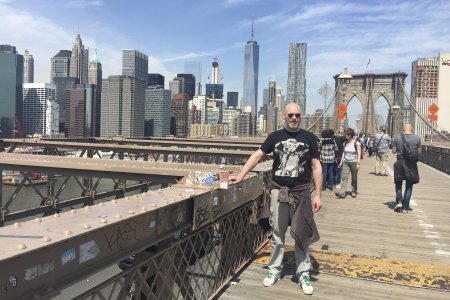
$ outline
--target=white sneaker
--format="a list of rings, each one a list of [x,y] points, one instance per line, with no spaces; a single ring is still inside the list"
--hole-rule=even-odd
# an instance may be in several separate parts
[[[394,206],[394,211],[397,212],[401,212],[402,208],[402,204],[401,203],[397,203],[395,207]]]
[[[308,295],[312,295],[313,293],[313,288],[310,281],[310,277],[308,272],[303,272],[300,277],[299,281],[299,285],[300,285],[304,294]]]
[[[263,283],[264,286],[269,287],[273,286],[280,278],[280,275],[269,272],[266,278],[264,278]]]

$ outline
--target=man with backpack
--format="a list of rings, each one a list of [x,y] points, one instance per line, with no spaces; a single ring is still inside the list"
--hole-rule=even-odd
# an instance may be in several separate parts
[[[396,205],[393,211],[397,212],[408,213],[410,208],[409,205],[412,193],[413,184],[419,183],[419,176],[417,164],[418,158],[421,153],[421,144],[420,137],[417,135],[412,133],[412,128],[411,124],[404,124],[404,132],[394,138],[392,153],[397,155],[397,160],[394,164],[394,178],[396,193]],[[402,195],[402,181],[406,181],[404,194]]]
[[[386,133],[386,129],[384,127],[380,127],[380,133],[375,134],[374,145],[374,150],[376,158],[375,167],[375,175],[387,176],[386,169],[386,165],[388,158],[388,153],[390,148],[391,142],[391,137]]]

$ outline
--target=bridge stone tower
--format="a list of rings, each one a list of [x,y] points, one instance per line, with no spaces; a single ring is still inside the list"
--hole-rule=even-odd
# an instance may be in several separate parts
[[[347,119],[343,120],[338,120],[338,105],[343,104],[348,105],[349,101],[354,97],[358,99],[362,105],[363,111],[361,130],[367,133],[374,133],[378,132],[381,125],[376,123],[376,113],[374,104],[380,97],[384,97],[387,101],[389,105],[388,124],[387,132],[391,135],[399,134],[402,128],[403,118],[404,96],[405,79],[407,75],[405,72],[373,74],[375,73],[357,74],[348,74],[346,67],[343,73],[334,76],[336,93],[334,107],[334,125],[337,130],[341,131],[347,127]],[[395,115],[392,114],[394,105],[400,107],[400,111]]]

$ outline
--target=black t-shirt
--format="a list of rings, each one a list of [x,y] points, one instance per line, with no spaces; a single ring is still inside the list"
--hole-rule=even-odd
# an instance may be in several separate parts
[[[281,129],[270,134],[260,148],[264,153],[268,154],[273,152],[274,159],[273,166],[273,180],[281,186],[285,186],[292,187],[305,184],[311,181],[312,176],[311,159],[319,159],[319,155],[317,139],[316,135],[302,129],[297,132],[290,132],[284,129]]]

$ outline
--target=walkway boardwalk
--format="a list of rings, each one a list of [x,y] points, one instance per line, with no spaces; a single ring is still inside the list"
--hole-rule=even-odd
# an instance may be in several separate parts
[[[414,186],[411,204],[412,210],[407,214],[396,213],[392,210],[395,200],[392,165],[396,158],[390,155],[390,176],[373,176],[375,157],[367,157],[363,160],[359,176],[359,195],[355,198],[337,199],[331,191],[324,191],[323,196],[323,207],[316,217],[321,239],[311,247],[315,271],[313,275],[314,297],[321,299],[450,299],[450,176],[419,162],[421,182]],[[263,288],[262,281],[267,272],[266,265],[270,246],[263,250],[252,263],[234,278],[231,285],[220,295],[220,299],[295,299],[306,297],[296,283],[292,246],[294,242],[288,233],[287,250],[284,278],[271,288]]]

